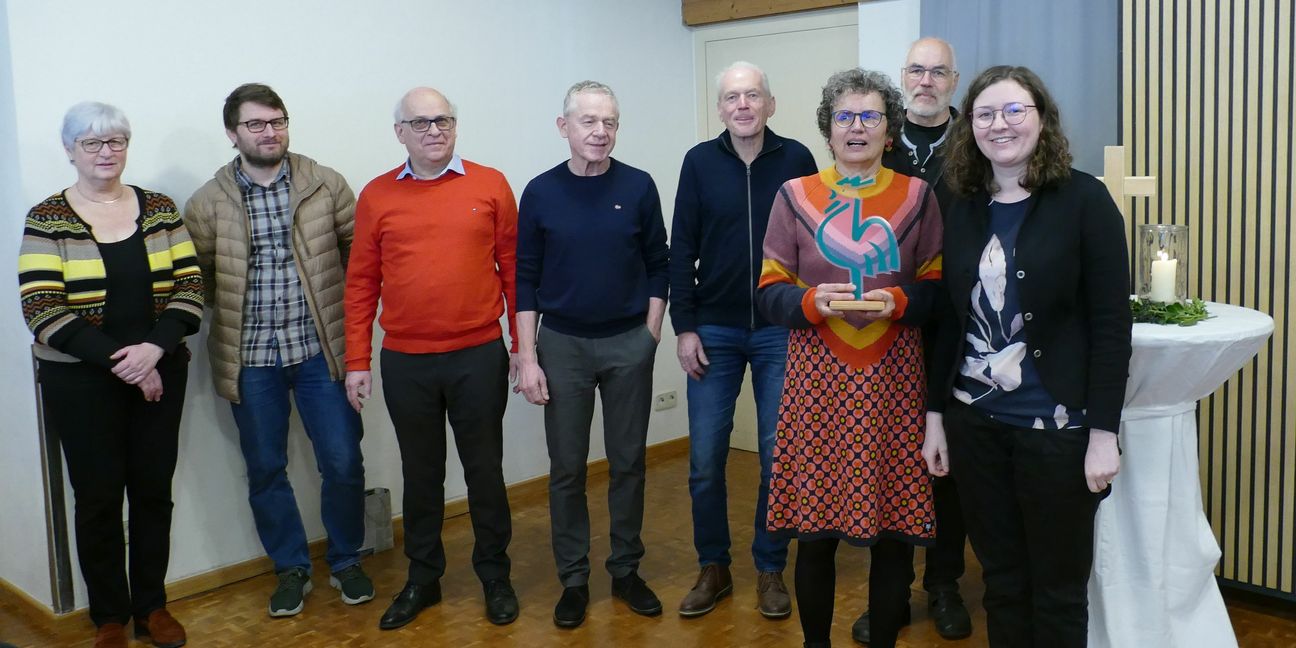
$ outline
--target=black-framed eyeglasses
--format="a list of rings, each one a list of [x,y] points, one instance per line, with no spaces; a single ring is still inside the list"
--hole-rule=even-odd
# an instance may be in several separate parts
[[[832,119],[835,126],[841,128],[850,128],[858,117],[862,126],[869,129],[875,128],[880,125],[884,116],[881,112],[870,110],[860,112],[856,112],[845,110],[840,110],[832,113]]]
[[[456,117],[448,116],[439,116],[432,118],[423,118],[421,117],[408,120],[403,120],[399,123],[408,125],[414,132],[427,132],[434,124],[438,131],[444,132],[449,131],[455,128],[457,121]]]
[[[256,119],[238,122],[238,125],[243,125],[249,132],[256,133],[263,132],[268,124],[274,131],[281,131],[287,129],[290,119],[286,116],[270,120],[264,120]]]
[[[106,144],[110,151],[119,152],[126,150],[130,139],[117,137],[109,139],[82,139],[77,141],[85,153],[98,153]]]
[[[980,129],[990,128],[994,121],[996,114],[1001,114],[1005,123],[1011,125],[1018,125],[1024,122],[1030,111],[1036,109],[1035,105],[1024,104],[1019,102],[1012,102],[1003,105],[1001,108],[995,109],[984,107],[976,108],[972,111],[971,118],[973,125]]]
[[[930,74],[933,80],[942,81],[957,75],[958,72],[943,66],[936,66],[930,68],[918,65],[912,65],[902,68],[902,73],[911,80],[916,81],[921,80],[925,74]]]

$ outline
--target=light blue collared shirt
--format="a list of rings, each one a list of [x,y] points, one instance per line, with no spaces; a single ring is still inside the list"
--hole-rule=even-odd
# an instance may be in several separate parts
[[[462,176],[466,174],[462,158],[457,153],[453,153],[451,159],[445,168],[435,176],[430,178],[423,178],[417,175],[413,170],[408,158],[403,168],[396,177],[397,181],[410,177],[421,180],[434,180],[443,176],[449,172],[454,172]]]

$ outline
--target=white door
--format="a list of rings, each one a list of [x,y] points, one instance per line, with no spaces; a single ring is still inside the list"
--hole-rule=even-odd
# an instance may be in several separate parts
[[[821,168],[830,164],[831,158],[814,120],[823,84],[832,73],[858,65],[859,47],[857,7],[850,7],[753,20],[695,29],[695,59],[699,105],[699,140],[714,138],[724,129],[717,115],[714,81],[717,74],[732,62],[743,60],[756,64],[766,72],[776,101],[776,112],[768,126],[780,135],[799,140],[809,148]],[[731,447],[755,452],[757,448],[755,410],[748,373],[736,408]]]

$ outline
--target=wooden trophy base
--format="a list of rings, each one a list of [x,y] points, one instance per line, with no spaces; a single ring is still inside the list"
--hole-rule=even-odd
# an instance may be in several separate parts
[[[833,310],[840,311],[881,311],[885,309],[886,305],[884,301],[862,300],[834,300],[827,303],[828,307]]]

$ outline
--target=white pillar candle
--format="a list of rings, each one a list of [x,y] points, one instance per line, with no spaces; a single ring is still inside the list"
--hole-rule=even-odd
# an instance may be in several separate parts
[[[1154,302],[1168,303],[1177,301],[1176,289],[1177,259],[1167,259],[1167,253],[1163,250],[1158,252],[1159,259],[1151,262],[1150,300]]]

